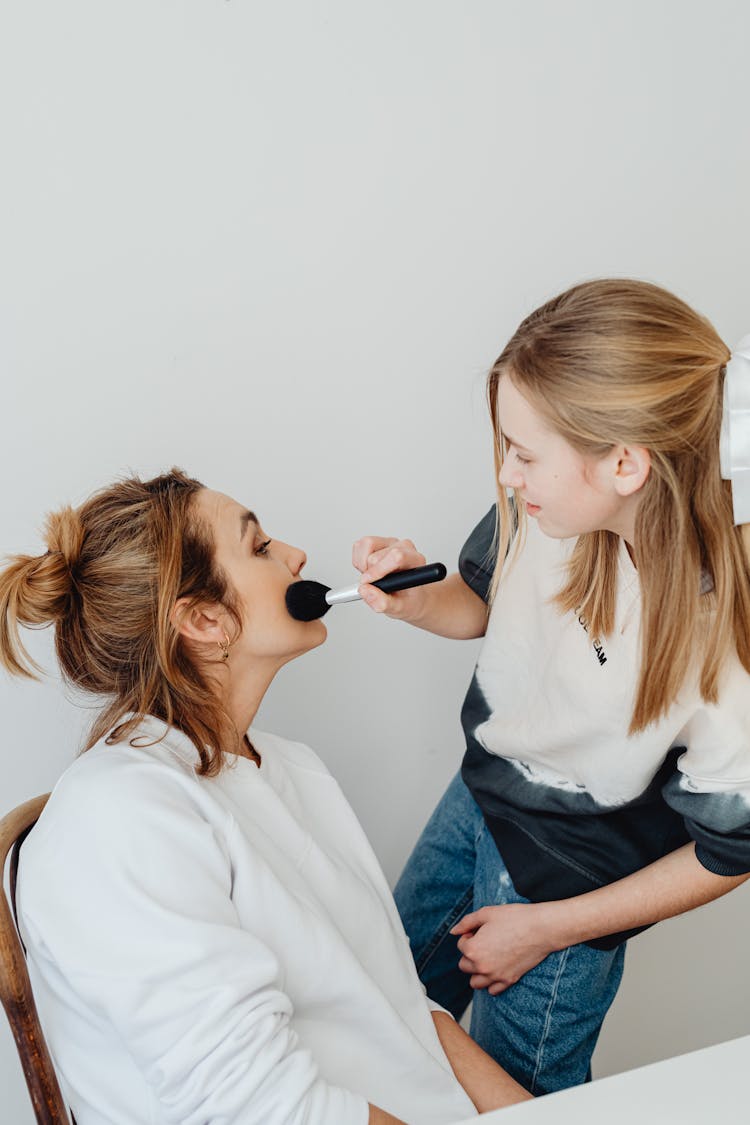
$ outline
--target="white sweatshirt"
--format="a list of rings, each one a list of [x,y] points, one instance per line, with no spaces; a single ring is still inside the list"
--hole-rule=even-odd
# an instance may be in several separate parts
[[[80,1125],[366,1125],[369,1100],[412,1125],[444,1125],[474,1114],[474,1107],[455,1078],[436,1034],[431,1015],[390,890],[360,825],[334,779],[310,748],[253,729],[248,734],[262,758],[261,768],[241,757],[212,780],[195,775],[196,753],[187,737],[166,727],[151,717],[142,726],[137,746],[96,744],[61,777],[37,826],[22,847],[18,894],[19,913],[36,1001],[65,1095]]]
[[[576,540],[546,537],[535,520],[529,520],[520,555],[504,572],[490,614],[485,639],[461,714],[467,745],[461,774],[481,810],[518,893],[535,902],[573,897],[628,876],[692,840],[700,863],[716,875],[731,876],[750,872],[750,675],[733,652],[720,671],[717,703],[704,702],[695,665],[666,714],[632,736],[628,732],[641,665],[641,595],[639,577],[623,540],[619,547],[614,627],[609,637],[595,638],[579,611],[561,612],[556,602]],[[494,568],[494,505],[475,529],[461,552],[460,573],[475,592],[487,600]],[[614,947],[635,930],[593,939],[589,944],[602,949]],[[712,587],[706,574],[702,594]]]

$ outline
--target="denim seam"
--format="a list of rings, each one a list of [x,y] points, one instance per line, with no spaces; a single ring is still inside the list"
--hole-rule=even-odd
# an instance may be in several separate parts
[[[417,971],[420,976],[444,939],[447,933],[464,912],[466,907],[473,897],[474,889],[472,884],[437,927],[430,942],[426,946],[420,958],[415,960]]]
[[[531,1092],[534,1093],[538,1076],[541,1068],[544,1051],[549,1032],[552,1019],[552,1014],[563,973],[570,953],[570,946],[563,951],[555,978],[545,1019],[545,1023],[537,1052],[535,1063],[535,1068],[531,1084]]]
[[[478,846],[481,839],[487,830],[489,829],[483,816],[478,822],[477,829],[474,836],[474,847],[475,861],[476,859],[476,854],[478,850]]]

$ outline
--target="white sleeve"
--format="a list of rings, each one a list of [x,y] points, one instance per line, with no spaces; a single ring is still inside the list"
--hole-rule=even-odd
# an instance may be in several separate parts
[[[231,897],[233,871],[225,846],[191,796],[189,779],[168,777],[172,770],[138,764],[119,773],[116,792],[78,793],[77,820],[58,842],[42,896],[34,894],[23,924],[36,935],[35,946],[54,962],[80,998],[111,1025],[158,1098],[167,1121],[180,1125],[366,1125],[369,1113],[366,1098],[323,1081],[310,1051],[302,1048],[290,1023],[292,1004],[285,992],[279,964],[271,949],[240,925]]]
[[[695,842],[697,858],[708,870],[720,875],[733,876],[750,872],[750,677],[735,659],[723,676],[719,702],[715,704],[703,704],[678,737],[677,744],[686,747],[677,760],[675,773],[667,781],[662,790],[666,802],[683,816],[688,831]]]
[[[431,1012],[441,1012],[445,1014],[455,1021],[455,1017],[446,1009],[438,1003],[434,1001],[427,995],[425,989],[425,997],[428,1008]]]

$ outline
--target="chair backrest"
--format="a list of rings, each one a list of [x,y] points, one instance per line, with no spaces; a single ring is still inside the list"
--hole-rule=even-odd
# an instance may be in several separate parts
[[[24,838],[35,824],[48,799],[48,794],[33,799],[16,808],[0,820],[0,877],[5,870],[7,856],[11,853],[9,872],[10,902],[3,888],[0,897],[0,997],[13,1033],[37,1121],[46,1125],[70,1125],[70,1120],[43,1034],[32,992],[23,948],[16,925],[15,894],[19,850]]]

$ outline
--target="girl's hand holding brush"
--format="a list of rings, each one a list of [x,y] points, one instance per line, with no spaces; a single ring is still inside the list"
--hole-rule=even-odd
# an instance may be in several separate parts
[[[389,595],[371,584],[396,571],[417,568],[426,564],[425,556],[418,551],[411,540],[370,536],[358,540],[354,545],[352,559],[354,567],[363,573],[359,589],[364,601],[376,612],[415,623],[424,609],[428,595],[429,587],[421,586]]]
[[[353,546],[352,563],[362,574],[362,581],[359,588],[363,599],[374,611],[406,622],[439,635],[459,639],[477,638],[485,634],[487,620],[487,607],[483,599],[470,588],[458,573],[451,574],[443,581],[390,594],[376,588],[372,583],[393,572],[422,566],[426,560],[411,540],[368,536],[359,539]]]
[[[285,597],[287,609],[291,616],[297,620],[308,622],[320,618],[326,614],[331,606],[363,600],[359,583],[334,590],[320,582],[298,579],[288,586]],[[412,568],[392,570],[381,578],[372,577],[372,587],[367,586],[367,590],[388,595],[396,592],[443,581],[446,576],[446,567],[441,563],[432,563]]]

